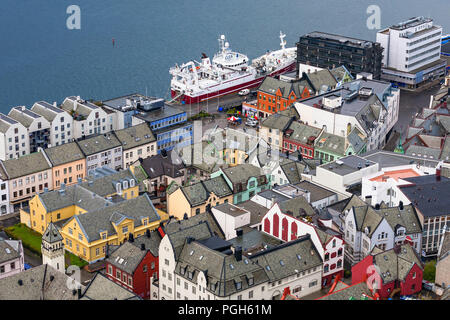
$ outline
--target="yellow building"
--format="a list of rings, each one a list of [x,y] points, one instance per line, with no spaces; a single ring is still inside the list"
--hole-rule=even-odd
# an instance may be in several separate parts
[[[147,194],[146,194],[133,199],[103,206],[96,210],[74,216],[67,221],[61,228],[60,232],[64,239],[65,249],[86,261],[92,263],[105,258],[106,248],[107,245],[117,245],[121,244],[128,239],[131,233],[135,237],[144,235],[147,229],[151,231],[159,226],[162,220],[153,205]]]
[[[25,224],[34,230],[42,234],[51,221],[55,223],[69,219],[73,216],[95,210],[108,204],[112,204],[117,199],[129,199],[136,198],[139,194],[138,186],[136,182],[136,179],[129,169],[118,172],[111,169],[102,168],[94,170],[94,175],[86,177],[85,181],[71,186],[64,187],[59,190],[49,191],[38,194],[29,201],[29,209],[21,209],[20,214],[21,222]]]
[[[209,208],[226,202],[233,203],[233,194],[225,180],[221,175],[215,178],[199,182],[189,186],[173,188],[167,192],[167,210],[168,214],[182,220],[185,214],[189,217],[205,212]]]

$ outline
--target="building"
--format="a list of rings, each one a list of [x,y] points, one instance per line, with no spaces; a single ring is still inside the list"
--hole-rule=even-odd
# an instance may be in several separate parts
[[[313,208],[318,209],[324,208],[330,206],[338,201],[338,197],[336,193],[315,184],[309,181],[302,181],[298,183],[295,186],[310,193],[309,202]]]
[[[26,208],[30,199],[39,192],[42,192],[46,189],[53,189],[53,178],[51,165],[50,163],[42,152],[38,152],[26,155],[19,158],[0,162],[1,167],[7,178],[7,181],[9,193],[9,203],[8,212],[15,212],[22,208]]]
[[[10,117],[0,113],[0,160],[4,161],[8,159],[19,158],[19,157],[30,153],[30,149],[28,132],[26,127],[19,122]]]
[[[65,274],[65,255],[63,238],[55,225],[51,221],[42,236],[41,248],[43,264],[47,264],[64,274]]]
[[[132,199],[138,196],[138,187],[136,183],[135,178],[129,170],[125,170],[120,172],[111,172],[105,169],[96,169],[93,176],[88,176],[84,182],[78,181],[77,184],[70,186],[62,186],[59,190],[49,191],[47,190],[34,196],[29,202],[29,209],[21,209],[21,222],[39,233],[43,234],[50,222],[54,222],[60,226],[69,219],[75,215],[89,212],[113,203],[122,201],[125,199]]]
[[[444,233],[444,229],[448,224],[450,220],[449,213],[450,207],[449,202],[448,191],[450,187],[450,179],[440,176],[439,169],[435,175],[428,175],[404,179],[411,184],[399,187],[404,196],[404,204],[413,204],[417,211],[419,217],[420,223],[423,227],[422,248],[422,256],[427,257],[434,257],[437,255],[440,243]]]
[[[44,117],[28,109],[24,106],[20,106],[11,109],[8,115],[12,118],[21,123],[25,127],[27,128],[28,132],[30,149],[30,153],[37,152],[39,148],[45,148],[49,147],[50,143],[50,124],[48,120]]]
[[[276,113],[270,116],[269,116],[261,121],[260,126],[259,132],[259,136],[266,141],[270,145],[273,150],[281,150],[283,147],[283,136],[284,132],[288,129],[291,123],[295,120],[295,116],[289,116],[283,113]],[[292,110],[296,112],[294,107],[288,110]]]
[[[85,287],[67,275],[55,269],[51,265],[43,264],[2,279],[0,279],[0,286],[2,289],[0,292],[0,300],[77,300],[82,296],[82,292]]]
[[[371,289],[369,289],[365,281],[362,281],[358,283],[350,285],[346,284],[342,281],[338,281],[336,287],[335,285],[334,290],[325,295],[314,300],[379,300],[379,298],[376,294],[374,295]]]
[[[2,165],[0,163],[0,216],[6,214],[11,213],[11,209],[9,195],[9,179]]]
[[[123,163],[122,168],[128,168],[132,164],[136,162],[140,158],[144,159],[157,154],[156,140],[154,136],[147,123],[143,123],[131,127],[116,131],[115,132],[117,139],[121,142],[122,146],[123,153],[122,157]]]
[[[302,36],[297,43],[297,65],[304,64],[328,69],[332,69],[343,65],[354,76],[359,73],[364,72],[371,73],[374,79],[380,79],[381,73],[383,50],[379,43],[321,32],[315,31]]]
[[[51,189],[59,189],[62,184],[67,185],[75,184],[80,178],[83,179],[86,174],[86,159],[81,149],[76,142],[65,143],[65,144],[52,147],[44,150],[43,153],[48,162],[51,163],[53,180],[52,178],[53,185]]]
[[[322,131],[315,141],[314,146],[315,159],[321,159],[325,163],[331,162],[346,156],[354,154],[357,155],[365,153],[366,149],[366,138],[356,126],[345,138],[341,136]]]
[[[321,273],[321,287],[330,286],[332,281],[336,276],[342,277],[344,270],[344,242],[339,234],[330,230],[325,231],[307,221],[299,211],[292,208],[287,208],[285,204],[274,203],[263,218],[262,223],[262,230],[266,233],[285,242],[289,243],[302,236],[308,235],[313,243],[323,262],[323,269]],[[299,209],[302,206],[296,205],[295,208]]]
[[[328,163],[316,167],[316,175],[312,177],[312,182],[331,190],[341,195],[338,199],[342,199],[342,195],[345,195],[345,198],[351,196],[353,192],[360,193],[360,190],[362,178],[379,171],[377,163],[367,160],[359,156],[354,155],[350,155]]]
[[[195,183],[193,184],[179,187],[175,186],[167,192],[167,213],[179,219],[183,219],[185,216],[190,217],[208,211],[213,207],[222,203],[233,203],[233,193],[224,176],[219,175],[213,178]]]
[[[88,101],[82,99],[78,96],[71,96],[66,98],[61,105],[61,109],[65,111],[71,115],[73,119],[73,139],[83,138],[95,134],[103,134],[114,130],[114,114],[108,114],[100,107]]]
[[[123,154],[122,145],[113,132],[111,133],[107,133],[76,141],[76,142],[86,158],[86,166],[87,174],[90,174],[90,171],[95,169],[106,166],[114,170],[118,170],[122,168],[123,163],[122,154]]]
[[[136,105],[139,110],[132,118],[132,125],[143,123],[147,123],[151,129],[157,141],[157,152],[159,153],[163,150],[169,151],[175,148],[179,150],[184,147],[192,144],[193,127],[191,122],[187,122],[187,115],[186,111],[167,105],[164,99],[160,98],[152,98],[141,96],[128,97],[132,105]]]
[[[31,111],[45,118],[49,122],[50,128],[49,146],[57,146],[73,140],[75,136],[74,135],[73,118],[69,113],[62,109],[56,106],[56,103],[52,105],[44,101],[38,101],[31,107]]]
[[[299,150],[299,152],[304,158],[309,159],[314,158],[315,154],[315,142],[317,138],[323,131],[322,129],[305,124],[295,121],[293,121],[285,131],[284,129],[283,140],[283,146],[282,151],[285,152],[287,151],[291,153]]]
[[[24,271],[24,253],[22,243],[20,240],[4,240],[0,239],[0,279],[2,279],[19,273]]]
[[[147,195],[143,195],[138,197],[116,203],[107,202],[102,206],[97,206],[94,209],[81,214],[76,214],[69,218],[63,225],[60,230],[61,234],[65,240],[65,249],[91,264],[105,258],[107,245],[117,245],[126,241],[131,235],[135,238],[145,234],[146,230],[152,230],[157,228],[161,222],[161,218]]]
[[[107,112],[115,112],[115,130],[121,130],[132,126],[133,116],[141,111],[142,106],[140,102],[141,96],[143,100],[145,97],[138,94],[132,94],[108,100],[102,102],[102,108]]]
[[[446,70],[446,61],[440,58],[441,50],[442,27],[434,25],[432,18],[419,17],[415,17],[377,32],[376,40],[384,50],[383,65],[381,79],[397,84],[401,89],[413,90],[429,84],[437,83],[445,76]]]
[[[181,158],[177,157],[176,153],[168,152],[168,154],[165,150],[154,156],[139,160],[137,164],[132,166],[133,170],[139,170],[143,172],[145,176],[145,180],[142,181],[146,187],[146,191],[149,192],[153,200],[160,199],[160,201],[166,201],[166,191],[172,184],[183,185],[187,175],[187,170],[182,162]]]
[[[245,163],[237,166],[224,169],[221,168],[210,176],[215,177],[222,176],[233,193],[233,203],[237,204],[242,202],[248,200],[256,194],[262,191],[270,188],[270,176],[263,173],[261,169],[250,164]]]
[[[450,232],[446,227],[445,234],[442,238],[439,248],[437,256],[436,270],[435,283],[438,287],[438,291],[443,292],[450,284],[450,272],[449,274],[450,266]]]
[[[390,206],[398,206],[400,201],[405,200],[403,195],[398,186],[402,186],[411,184],[404,179],[406,178],[421,176],[428,174],[435,174],[436,170],[426,170],[426,167],[421,167],[417,168],[417,165],[411,163],[411,165],[388,167],[376,173],[363,177],[362,181],[361,198],[365,200],[368,203],[374,206],[383,202]]]
[[[157,230],[152,232],[146,232],[146,234],[135,239],[130,237],[129,241],[124,243],[110,254],[108,258],[105,259],[106,263],[106,276],[112,281],[120,285],[133,292],[138,296],[144,299],[150,299],[150,289],[152,280],[157,278],[158,268],[158,256],[159,246],[161,239],[161,235]]]
[[[414,249],[408,244],[404,244],[385,251],[377,247],[373,248],[368,256],[352,267],[352,284],[360,283],[362,281],[367,281],[369,288],[376,292],[381,299],[386,299],[398,294],[402,296],[411,295],[422,291],[423,267],[422,262]]]
[[[300,117],[299,120],[312,126],[323,128],[326,132],[345,137],[349,135],[355,127],[367,138],[367,151],[380,148],[384,146],[386,137],[398,120],[400,92],[398,89],[393,88],[391,84],[383,81],[374,80],[363,77],[351,82],[345,83],[338,89],[330,92],[297,102],[294,105]]]
[[[417,213],[413,205],[404,205],[401,202],[398,207],[388,207],[384,204],[374,208],[368,205],[356,207],[354,205],[345,216],[344,234],[346,243],[345,248],[345,255],[349,262],[353,264],[365,258],[372,250],[376,246],[383,250],[389,250],[393,248],[397,245],[409,242],[416,252],[420,254],[422,239],[422,227]]]

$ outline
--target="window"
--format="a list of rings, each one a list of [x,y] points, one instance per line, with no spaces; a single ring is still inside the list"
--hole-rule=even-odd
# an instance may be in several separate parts
[[[165,259],[165,265],[169,266],[169,260],[167,259]]]
[[[249,299],[253,298],[253,290],[252,290],[250,291],[249,292]]]
[[[129,233],[128,232],[128,226],[124,226],[122,229],[122,233],[125,234]]]
[[[310,281],[309,286],[310,288],[316,286],[318,282],[319,281],[315,280],[311,282]]]

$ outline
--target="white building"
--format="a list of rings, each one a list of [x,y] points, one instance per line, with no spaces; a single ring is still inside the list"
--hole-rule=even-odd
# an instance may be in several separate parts
[[[395,245],[404,243],[409,236],[409,241],[413,242],[413,246],[416,252],[420,255],[422,236],[422,230],[419,218],[413,205],[408,205],[404,206],[402,202],[399,207],[393,207],[389,208],[384,204],[378,207],[374,208],[368,205],[350,208],[345,214],[344,234],[345,236],[345,256],[352,264],[360,261],[370,253],[375,246],[383,250],[387,250],[392,249]]]
[[[249,225],[251,216],[249,211],[231,204],[227,203],[222,204],[211,208],[212,213],[223,231],[225,236],[225,240],[234,239],[237,235],[236,230],[241,227]]]
[[[379,171],[378,167],[378,163],[373,162],[354,155],[351,155],[329,163],[321,165],[316,168],[316,175],[312,177],[312,182],[318,184],[334,191],[338,194],[339,199],[343,199],[352,195],[351,188],[361,184],[363,177],[373,174]]]
[[[400,201],[407,203],[407,199],[400,190],[398,186],[403,186],[411,184],[411,183],[403,179],[407,178],[421,176],[428,174],[436,174],[436,168],[420,167],[419,168],[414,164],[409,165],[386,168],[380,171],[362,178],[362,183],[361,198],[369,204],[374,206],[383,202],[390,206],[398,206]]]
[[[381,78],[388,81],[397,83],[400,88],[414,89],[422,85],[427,82],[438,79],[445,76],[446,61],[440,59],[441,47],[442,27],[434,25],[432,18],[416,17],[382,30],[377,33],[376,41],[384,48],[383,65]]]
[[[49,146],[50,138],[50,124],[47,119],[40,115],[28,109],[24,106],[17,106],[19,107],[12,108],[9,113],[8,116],[21,123],[25,127],[27,128],[28,132],[30,148],[30,153],[37,152],[39,148],[46,148]]]
[[[299,120],[308,125],[319,128],[323,128],[325,132],[337,135],[343,137],[347,137],[352,131],[355,126],[364,134],[367,139],[367,151],[378,149],[384,146],[385,142],[386,136],[398,120],[399,104],[399,90],[392,87],[390,83],[366,78],[362,78],[357,80],[343,84],[339,89],[307,99],[295,103],[294,106],[300,116]]]
[[[70,114],[55,105],[52,105],[44,101],[39,101],[32,106],[31,111],[42,116],[49,122],[50,126],[50,143],[48,147],[57,146],[72,141],[74,137],[73,119]]]
[[[159,296],[161,300],[244,300],[279,299],[287,286],[296,297],[302,297],[320,290],[322,261],[309,236],[304,237],[250,256],[243,256],[241,247],[232,247],[230,242],[213,236],[208,224],[204,222],[182,228],[178,231],[166,234],[161,242],[159,252]],[[188,220],[180,224],[189,224]]]
[[[19,157],[30,153],[30,149],[28,132],[26,127],[19,122],[10,117],[0,113],[0,160],[5,160]]]
[[[103,134],[115,130],[114,124],[115,113],[106,113],[106,111],[100,107],[88,101],[83,100],[79,97],[72,96],[67,98],[62,102],[61,108],[70,114],[73,118],[74,130],[73,129],[74,139],[82,138],[94,134]]]
[[[24,253],[22,243],[20,240],[2,240],[0,237],[0,279],[19,273],[24,271]]]

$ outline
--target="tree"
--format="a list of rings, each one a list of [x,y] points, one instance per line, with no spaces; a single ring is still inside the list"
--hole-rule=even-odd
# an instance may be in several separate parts
[[[436,260],[433,260],[426,263],[424,268],[423,279],[424,279],[428,281],[433,282],[435,281],[436,265]]]

